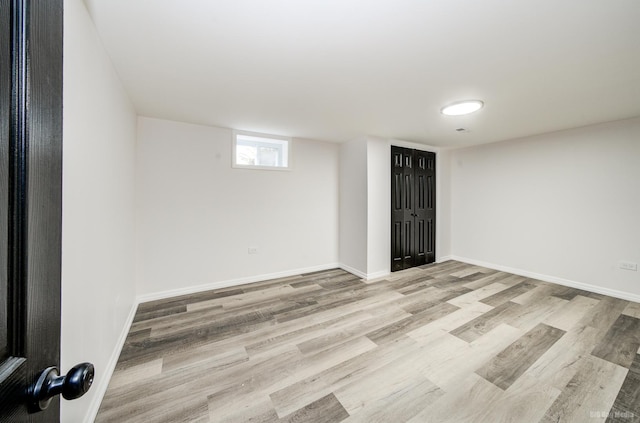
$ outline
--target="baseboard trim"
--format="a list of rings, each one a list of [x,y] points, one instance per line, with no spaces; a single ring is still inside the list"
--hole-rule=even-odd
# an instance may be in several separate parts
[[[95,394],[85,416],[84,423],[93,423],[98,413],[101,404],[118,361],[119,357],[132,324],[138,306],[138,302],[134,301],[126,320],[116,345],[108,362],[106,367],[101,372],[103,376],[98,383],[92,386],[92,390],[94,390]]]
[[[557,277],[548,275],[541,274],[529,271],[477,260],[453,255],[450,259],[470,264],[489,268],[530,278],[535,279],[592,292],[609,296],[629,301],[640,302],[640,295],[631,293],[602,287]]]
[[[258,275],[235,279],[221,281],[205,284],[147,294],[139,295],[137,299],[138,304],[146,302],[170,298],[178,296],[192,294],[205,291],[238,286],[246,284],[287,277],[313,272],[339,268],[341,264],[335,263],[329,263],[327,264],[292,270]]]
[[[370,280],[375,279],[382,278],[387,276],[390,275],[390,271],[384,270],[382,271],[381,271],[370,273],[367,274],[366,280]]]
[[[366,273],[352,267],[346,264],[340,263],[338,267],[345,271],[346,271],[355,275],[366,281],[370,280],[384,277],[389,275],[390,271],[385,270],[371,273]]]
[[[367,279],[367,275],[366,273],[345,264],[341,263],[340,262],[339,267],[340,268],[345,271],[353,274],[361,278],[366,280]]]

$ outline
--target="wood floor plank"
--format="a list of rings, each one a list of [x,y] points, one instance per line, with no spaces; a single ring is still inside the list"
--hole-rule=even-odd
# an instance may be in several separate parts
[[[554,286],[554,291],[553,296],[564,299],[569,301],[576,297],[574,296],[580,295],[586,297],[593,298],[597,300],[602,299],[603,295],[590,292],[575,288],[563,286]]]
[[[502,390],[486,380],[474,373],[470,373],[458,386],[457,389],[451,390],[447,392],[436,401],[427,405],[422,411],[407,421],[411,423],[438,422],[493,422],[490,406],[500,399],[504,394]]]
[[[547,409],[553,404],[560,394],[561,390],[547,385],[536,378],[524,374],[509,387],[500,398],[491,405],[491,412],[490,417],[492,422],[497,423],[510,423],[517,419],[520,422],[537,422],[544,418]]]
[[[396,392],[402,391],[421,384],[426,383],[427,379],[422,374],[420,370],[424,363],[418,359],[421,354],[425,354],[426,350],[418,349],[414,353],[401,358],[381,367],[378,371],[368,374],[338,389],[334,393],[349,414],[354,415],[365,408],[373,410]],[[429,382],[434,389],[438,390],[434,384]]]
[[[580,324],[584,324],[592,327],[598,329],[603,336],[611,327],[629,303],[626,301],[610,297],[606,297],[599,301],[597,305],[592,308],[579,322]]]
[[[231,411],[225,412],[221,412],[217,410],[213,406],[209,406],[209,421],[219,423],[244,423],[248,422],[255,423],[267,423],[278,422],[279,418],[268,397],[262,398],[255,397],[249,402],[239,405]]]
[[[110,395],[106,396],[101,407],[101,414],[109,421],[126,421],[125,417],[134,414],[143,414],[146,410],[151,409],[175,402],[182,403],[182,399],[191,397],[208,399],[214,393],[237,386],[237,382],[245,379],[247,374],[251,374],[266,377],[275,369],[286,368],[287,364],[299,360],[301,356],[297,348],[294,347],[278,355],[244,362],[232,367],[216,368],[217,364],[208,362],[201,366],[177,369],[151,378],[139,384],[129,384],[120,388],[110,391]]]
[[[159,375],[162,371],[163,363],[163,358],[149,361],[122,370],[122,371],[115,372],[109,383],[109,388],[114,389],[132,383],[137,383],[148,378]]]
[[[248,360],[249,358],[245,348],[238,346],[230,348],[226,345],[221,345],[214,343],[209,343],[201,346],[179,352],[175,354],[167,354],[160,360],[162,363],[161,369],[164,373],[179,369],[185,369],[193,366],[212,365],[217,369],[220,369],[229,366],[235,365]]]
[[[190,324],[190,321],[202,320],[215,318],[224,312],[222,305],[218,306],[196,312],[188,312],[185,305],[185,311],[184,312],[158,316],[142,320],[134,321],[131,328],[132,331],[137,331],[148,330],[150,335],[151,329],[155,329],[173,326],[180,323],[185,324]]]
[[[548,325],[567,331],[574,327],[584,316],[590,313],[593,308],[599,303],[599,300],[578,295],[575,295],[568,303],[548,317],[543,322]]]
[[[629,302],[629,304],[627,305],[623,311],[623,314],[640,319],[640,303],[633,302]]]
[[[511,344],[524,335],[523,331],[505,324],[501,324],[481,337],[469,344],[450,334],[445,332],[443,336],[433,338],[426,343],[425,353],[428,354],[429,359],[427,364],[423,366],[423,374],[446,392],[452,390],[470,374],[478,370]]]
[[[473,281],[465,281],[462,285],[472,290],[478,289],[496,282],[501,282],[505,281],[508,283],[502,283],[508,285],[510,279],[516,275],[512,275],[504,272],[495,271],[490,273],[485,273],[484,277],[477,279]]]
[[[602,340],[594,349],[590,354],[626,368],[630,367],[640,346],[640,319],[621,314],[602,339]]]
[[[370,423],[382,423],[398,421],[407,421],[412,418],[424,409],[428,404],[436,400],[445,393],[425,377],[412,379],[410,383],[398,389],[391,392],[386,396],[374,402],[369,402],[360,410],[349,417],[345,422],[353,423],[357,422]]]
[[[472,266],[465,266],[462,270],[458,270],[454,272],[450,272],[449,274],[458,278],[461,278],[469,276],[475,274],[483,274],[483,270],[487,271],[486,270],[486,268],[470,265]]]
[[[357,357],[345,361],[331,368],[293,384],[270,395],[277,412],[279,416],[287,415],[307,404],[314,401],[356,379],[364,376],[373,372],[401,356],[410,352],[412,348],[417,348],[417,344],[409,338],[402,337],[383,345],[373,350],[364,353]],[[404,354],[397,353],[402,350]]]
[[[581,368],[567,385],[549,409],[541,421],[545,423],[558,422],[569,422],[604,421],[608,412],[611,408],[627,373],[627,369],[596,357],[589,356],[582,359]]]
[[[640,417],[639,304],[455,261],[449,261],[400,271],[369,282],[338,268],[161,300],[140,304],[95,422],[273,422],[288,421],[474,422],[605,421],[630,423]]]
[[[253,339],[248,339],[244,347],[250,356],[255,356],[261,353],[267,353],[271,350],[276,350],[281,346],[287,347],[291,345],[297,345],[313,339],[327,333],[341,333],[343,329],[352,325],[369,320],[372,316],[368,313],[364,311],[358,311],[347,314],[306,326],[305,324],[288,325],[279,329],[277,327],[270,331],[266,332],[261,336],[257,336]],[[301,323],[312,323],[306,321]]]
[[[447,302],[458,307],[464,307],[472,304],[494,295],[509,288],[507,285],[502,284],[498,282],[496,282],[477,289],[449,300]]]
[[[451,331],[452,334],[468,342],[471,342],[503,323],[509,322],[511,318],[521,312],[524,308],[523,306],[509,301],[484,313],[470,321],[466,322],[458,327]]]
[[[376,293],[374,288],[367,289],[363,287],[359,290],[343,289],[335,293],[330,292],[324,297],[316,297],[317,304],[302,308],[296,310],[275,315],[277,322],[281,323],[302,318],[306,318],[310,315],[313,315],[332,310],[337,313],[346,308],[353,308],[353,303],[358,303],[363,306],[365,306],[370,303],[376,303],[381,301],[380,296],[396,298],[401,298],[402,294],[395,292],[391,292],[388,296],[383,293]]]
[[[405,288],[410,288],[416,286],[420,284],[424,284],[428,286],[434,282],[434,278],[421,272],[415,272],[399,278],[390,278],[382,282],[391,288],[397,290],[401,290]],[[372,283],[380,284],[380,282],[367,282]]]
[[[589,326],[582,325],[578,327],[574,327],[548,349],[546,353],[541,357],[528,369],[526,373],[542,381],[547,385],[563,390],[580,368],[582,359],[589,356],[592,349],[598,343],[600,338],[598,330]]]
[[[169,299],[164,299],[147,302],[140,304],[137,311],[139,313],[144,313],[150,311],[160,310],[177,306],[185,306],[192,303],[205,301],[225,297],[230,297],[244,293],[243,289],[237,287],[226,289],[200,292],[176,297]]]
[[[456,295],[446,292],[435,287],[430,287],[423,291],[406,295],[394,301],[393,304],[412,314],[422,311],[442,301],[441,298],[451,295]]]
[[[365,335],[374,342],[379,345],[389,342],[403,336],[414,329],[421,327],[431,322],[439,319],[459,309],[458,307],[447,303],[441,303],[418,313],[407,317],[403,319],[385,326],[381,328],[368,333]]]
[[[325,332],[311,339],[296,344],[300,351],[304,354],[313,354],[326,349],[334,345],[339,344],[348,340],[364,336],[368,333],[379,330],[383,328],[408,318],[411,316],[405,311],[399,308],[392,307],[387,312],[345,327],[339,331]]]
[[[419,342],[423,342],[422,340],[429,337],[432,333],[443,330],[449,332],[470,322],[493,309],[492,307],[482,303],[477,303],[455,311],[435,321],[429,323],[423,326],[408,332],[407,335]]]
[[[502,351],[491,361],[475,372],[504,390],[508,389],[524,372],[556,342],[565,334],[565,331],[549,326],[540,324],[524,335]]]
[[[490,296],[480,299],[480,301],[484,303],[495,307],[500,305],[518,296],[527,292],[536,287],[536,285],[527,281],[523,281],[512,286],[498,292]]]
[[[133,322],[134,324],[139,322],[146,321],[160,317],[164,317],[186,312],[187,310],[187,305],[177,305],[175,306],[157,309],[151,309],[145,312],[136,312]]]
[[[300,354],[291,357],[285,361],[276,361],[267,373],[264,369],[237,372],[234,376],[234,382],[219,390],[214,388],[207,398],[209,407],[221,414],[227,414],[256,398],[261,399],[269,398],[270,394],[284,389],[316,374],[329,371],[332,367],[341,365],[343,361],[355,358],[375,348],[375,344],[366,338],[361,337],[346,342],[323,351],[314,356],[306,357]],[[320,398],[320,396],[314,396],[310,401],[298,403],[298,407],[290,408],[290,413]]]
[[[636,354],[625,379],[616,398],[608,416],[607,422],[626,421],[636,421],[640,420],[640,354]]]
[[[510,300],[511,301],[518,304],[525,305],[538,302],[547,299],[560,289],[564,289],[564,287],[558,287],[548,283],[538,281],[534,281],[536,287]]]
[[[339,422],[344,420],[350,416],[332,393],[331,393],[282,418],[279,420],[282,422],[292,423],[297,422],[321,423],[322,422]]]
[[[509,323],[511,325],[527,331],[531,329],[548,318],[566,307],[568,301],[558,297],[550,296],[544,299],[541,303],[533,304],[532,303],[526,304],[520,312],[515,314],[511,319]]]
[[[428,275],[433,278],[437,278],[443,276],[447,276],[460,270],[467,269],[471,266],[470,265],[452,260],[443,263],[429,264],[421,267],[421,269],[426,270]],[[413,270],[418,273],[422,273],[418,267]]]

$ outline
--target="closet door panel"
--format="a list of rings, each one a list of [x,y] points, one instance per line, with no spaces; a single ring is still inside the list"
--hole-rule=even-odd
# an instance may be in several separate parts
[[[426,180],[425,193],[425,200],[424,217],[427,223],[426,226],[426,238],[425,259],[425,263],[431,263],[435,262],[435,247],[436,213],[436,175],[435,171],[436,167],[436,154],[430,152],[425,155],[426,161],[425,176]]]
[[[406,225],[405,212],[407,208],[407,199],[410,194],[407,189],[407,181],[405,175],[406,158],[403,149],[393,147],[391,160],[392,172],[391,212],[392,222],[392,236],[391,255],[392,253],[391,267],[392,271],[401,270],[405,268],[407,253],[411,250],[407,248],[407,229]]]
[[[395,271],[417,266],[435,261],[435,154],[428,152],[403,148],[393,146],[391,155],[392,177],[392,191],[391,195],[392,219],[391,226],[392,249],[391,270]]]

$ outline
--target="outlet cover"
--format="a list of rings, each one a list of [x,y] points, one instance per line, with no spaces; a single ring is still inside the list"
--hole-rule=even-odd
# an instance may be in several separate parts
[[[628,262],[621,261],[619,264],[620,269],[633,271],[637,271],[637,263]]]
[[[248,250],[248,254],[258,254],[258,247],[249,247]]]

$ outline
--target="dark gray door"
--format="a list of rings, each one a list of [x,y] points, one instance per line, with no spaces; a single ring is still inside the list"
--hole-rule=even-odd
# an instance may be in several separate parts
[[[434,262],[435,254],[435,153],[393,146],[391,152],[391,253],[391,270],[395,271]]]
[[[55,397],[44,411],[38,411],[30,397],[30,389],[49,366],[59,366],[60,334],[61,218],[62,128],[62,58],[63,0],[0,0],[0,276],[0,421],[54,422],[59,420],[59,399]]]

